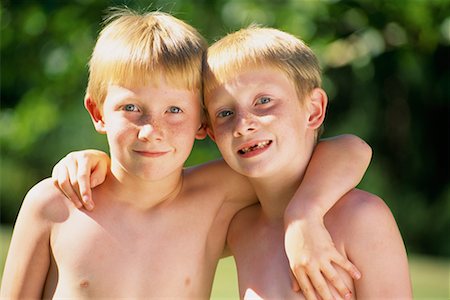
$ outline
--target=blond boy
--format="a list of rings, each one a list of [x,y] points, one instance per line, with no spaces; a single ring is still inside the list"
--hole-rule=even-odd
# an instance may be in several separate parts
[[[225,249],[227,231],[232,218],[239,210],[255,202],[256,196],[247,179],[231,170],[222,160],[189,169],[182,168],[196,138],[204,138],[206,134],[201,115],[201,61],[206,45],[202,37],[190,26],[171,16],[158,12],[141,15],[128,11],[118,11],[111,18],[99,37],[90,62],[90,74],[85,103],[97,131],[107,135],[112,164],[107,168],[105,182],[91,193],[97,207],[90,211],[75,208],[60,190],[55,187],[50,179],[40,182],[27,194],[17,220],[3,276],[1,296],[11,298],[155,298],[197,299],[209,297],[216,266]],[[322,147],[322,155],[339,152],[335,148],[345,144],[350,152],[346,156],[336,154],[337,161],[330,165],[330,174],[323,177],[324,184],[340,179],[339,173],[344,169],[355,175],[344,177],[333,191],[322,191],[311,186],[299,190],[298,200],[305,195],[314,199],[326,198],[321,205],[325,207],[358,182],[367,165],[366,148],[340,141],[334,141]],[[354,265],[339,256],[329,256],[349,272],[356,273]],[[342,293],[346,293],[346,286],[337,280],[336,285]],[[346,169],[341,166],[351,160],[352,164]],[[355,160],[351,159],[353,154],[361,156]],[[334,254],[331,248],[325,255]]]
[[[317,140],[317,132],[324,120],[327,103],[326,93],[321,89],[321,77],[318,62],[313,52],[299,39],[279,30],[254,26],[228,35],[215,43],[208,50],[204,71],[204,98],[211,125],[208,131],[217,144],[226,162],[237,172],[246,176],[254,187],[260,203],[240,211],[233,219],[228,232],[227,243],[237,263],[240,298],[285,299],[315,298],[313,287],[303,290],[303,296],[290,290],[289,264],[283,245],[284,236],[283,221],[285,209],[303,179]],[[381,199],[369,193],[355,189],[346,194],[325,216],[324,221],[338,250],[353,262],[362,271],[363,277],[355,282],[344,272],[338,271],[355,298],[366,299],[407,299],[412,298],[407,259],[403,242],[394,219],[388,208]],[[254,151],[247,151],[252,144],[265,145]],[[339,294],[330,286],[332,296],[338,298]],[[309,283],[307,278],[301,277],[306,287]],[[314,286],[328,285],[325,280]]]

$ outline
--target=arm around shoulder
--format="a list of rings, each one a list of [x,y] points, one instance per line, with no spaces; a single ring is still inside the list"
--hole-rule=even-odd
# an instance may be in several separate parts
[[[42,298],[42,293],[46,278],[50,262],[50,235],[52,223],[67,216],[67,210],[61,209],[65,204],[60,198],[64,198],[63,194],[59,192],[50,180],[46,179],[35,186],[28,192],[23,202],[15,224],[3,275],[1,289],[1,298],[15,299],[34,298]]]
[[[257,198],[254,190],[247,177],[240,174],[235,171],[222,159],[218,159],[213,161],[212,161],[190,168],[190,171],[195,170],[197,176],[201,181],[203,186],[211,189],[217,194],[223,195],[224,204],[228,204],[233,207],[232,211],[236,212],[243,208],[251,205],[257,203]]]
[[[349,292],[340,278],[333,276],[334,271],[329,262],[333,262],[343,268],[355,279],[360,278],[360,273],[356,267],[339,253],[335,247],[332,240],[323,223],[323,217],[338,201],[341,197],[356,186],[362,178],[369,164],[372,152],[370,146],[357,136],[346,134],[323,140],[318,143],[315,148],[300,186],[285,211],[285,248],[292,269],[296,278],[305,277],[301,274],[308,274],[322,297],[327,296],[324,280],[320,275],[325,274],[328,279],[333,281],[333,285],[339,289],[341,296]],[[319,272],[311,269],[309,265],[319,266]],[[308,288],[304,284],[303,289]]]
[[[322,140],[316,145],[304,177],[300,186],[286,210],[285,219],[286,223],[299,218],[317,217],[322,218],[331,207],[346,193],[357,186],[363,177],[369,165],[372,155],[372,149],[365,141],[354,135],[349,134],[345,134]]]

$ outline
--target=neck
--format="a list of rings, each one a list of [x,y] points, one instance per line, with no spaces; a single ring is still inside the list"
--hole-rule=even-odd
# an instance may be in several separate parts
[[[163,178],[154,180],[147,180],[131,175],[118,174],[111,169],[108,173],[104,184],[100,186],[104,188],[103,190],[109,195],[110,201],[112,201],[140,209],[148,209],[165,203],[169,203],[176,198],[182,189],[183,181],[183,171],[181,168]]]
[[[271,176],[255,178],[249,178],[258,197],[262,210],[263,216],[271,222],[283,221],[285,209],[298,189],[302,181],[308,165],[313,149],[312,147],[309,155],[305,155],[305,157],[296,160],[294,159],[290,165],[279,169],[280,170]]]
[[[250,179],[260,203],[263,215],[270,221],[282,221],[283,219],[285,210],[291,199],[295,193],[303,177],[302,173],[288,179],[284,178],[264,178]]]

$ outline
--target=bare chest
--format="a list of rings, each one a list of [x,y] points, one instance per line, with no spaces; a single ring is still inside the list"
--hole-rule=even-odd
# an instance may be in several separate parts
[[[275,229],[268,226],[257,226],[255,225],[240,232],[240,236],[237,243],[230,248],[236,261],[238,272],[239,290],[241,298],[252,299],[304,299],[302,295],[292,291],[290,279],[290,269],[284,248],[284,238],[282,230]]]
[[[292,290],[290,273],[291,273],[288,259],[285,252],[284,243],[284,232],[282,224],[279,226],[273,226],[262,223],[258,223],[244,229],[237,233],[240,235],[231,249],[236,261],[238,271],[239,291],[242,298],[249,299],[305,299],[302,293],[297,293]],[[348,288],[353,286],[351,278],[342,270],[338,269],[338,273],[344,280]],[[336,290],[329,284],[330,291],[336,298],[340,298]]]
[[[208,223],[187,219],[179,219],[175,214],[164,217],[152,217],[123,221],[126,219],[90,215],[77,211],[65,222],[54,227],[51,238],[53,262],[48,276],[58,283],[54,285],[54,295],[63,296],[96,297],[96,296],[131,297],[171,296],[184,297],[208,295],[216,263],[215,261],[209,261],[205,252],[207,240]]]

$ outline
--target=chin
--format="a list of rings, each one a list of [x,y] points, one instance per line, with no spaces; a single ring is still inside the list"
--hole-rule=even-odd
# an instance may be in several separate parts
[[[235,171],[247,177],[252,178],[261,178],[275,175],[276,173],[270,165],[271,164],[265,163],[257,163],[259,164],[255,164],[243,166],[242,165],[235,169]]]
[[[142,180],[149,181],[157,181],[163,179],[168,176],[169,172],[164,170],[160,168],[151,168],[153,169],[139,170],[135,170],[134,174],[139,178]]]

